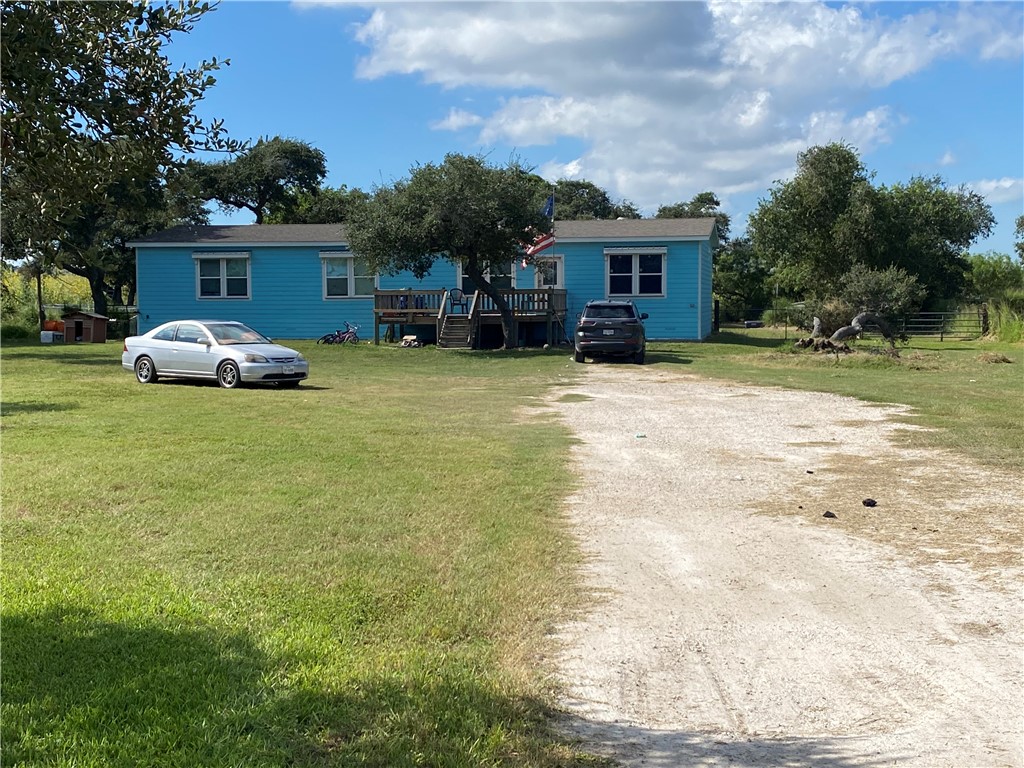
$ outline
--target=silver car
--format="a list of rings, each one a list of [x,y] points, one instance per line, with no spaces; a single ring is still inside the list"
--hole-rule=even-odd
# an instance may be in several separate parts
[[[239,322],[182,320],[164,324],[140,336],[125,338],[122,356],[122,368],[133,371],[138,381],[144,384],[155,382],[161,377],[216,380],[222,388],[235,388],[244,383],[272,383],[282,387],[295,387],[308,376],[309,366],[305,358],[297,351],[274,343],[255,330]]]

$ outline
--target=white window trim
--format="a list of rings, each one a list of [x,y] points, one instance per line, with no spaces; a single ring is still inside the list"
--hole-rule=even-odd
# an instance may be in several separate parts
[[[511,271],[509,275],[511,282],[511,289],[517,289],[517,276],[516,261],[510,259],[510,267]],[[458,284],[460,288],[464,282],[469,276],[465,273],[462,262],[459,262],[457,267],[458,273]],[[491,278],[491,269],[483,271],[483,276],[489,283]]]
[[[667,272],[667,247],[644,247],[608,247],[604,248],[605,264],[604,274],[606,298],[619,297],[642,298],[664,298],[666,294]],[[657,293],[639,293],[639,259],[640,255],[660,255],[662,260],[661,281],[661,291]],[[625,294],[620,293],[612,294],[610,290],[610,258],[614,255],[629,255],[633,256],[631,293]]]
[[[355,294],[356,279],[354,268],[355,254],[348,248],[320,251],[322,286],[322,296],[324,301],[340,301],[373,298],[374,293],[366,294]],[[348,263],[347,277],[349,293],[344,296],[329,295],[327,285],[327,259],[346,259]],[[379,289],[379,276],[374,275],[374,290]]]
[[[535,274],[534,283],[536,288],[539,289],[549,286],[542,286],[540,283],[541,271],[536,267],[540,262],[549,261],[554,261],[558,263],[558,280],[556,285],[549,287],[560,290],[565,288],[564,262],[564,254],[553,254],[534,258],[535,268]]]
[[[224,252],[226,251],[212,252],[195,251],[192,255],[195,267],[195,293],[198,301],[229,301],[252,300],[252,283],[251,254],[247,251]],[[244,259],[246,263],[246,296],[228,296],[226,292],[227,282],[226,269],[224,259]],[[200,265],[201,261],[220,261],[221,294],[217,296],[203,296],[201,290]]]

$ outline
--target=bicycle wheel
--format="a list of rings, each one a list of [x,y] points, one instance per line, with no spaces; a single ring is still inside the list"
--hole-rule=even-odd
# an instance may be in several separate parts
[[[360,340],[358,336],[353,332],[346,335],[345,341],[352,344],[358,344]]]
[[[335,333],[328,333],[319,338],[316,343],[319,344],[333,344],[335,340]]]

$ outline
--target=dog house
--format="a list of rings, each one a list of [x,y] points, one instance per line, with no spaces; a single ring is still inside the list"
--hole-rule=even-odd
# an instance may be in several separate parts
[[[86,343],[105,343],[107,335],[107,323],[110,318],[91,312],[77,311],[62,315],[64,326],[64,339],[65,343],[81,342]]]

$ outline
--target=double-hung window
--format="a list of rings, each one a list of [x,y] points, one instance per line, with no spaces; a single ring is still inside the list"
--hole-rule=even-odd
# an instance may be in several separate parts
[[[250,254],[246,252],[194,252],[193,256],[196,266],[197,295],[198,299],[247,299],[251,296],[250,265]]]
[[[606,288],[608,296],[661,296],[665,294],[665,261],[666,251],[665,247],[643,248],[605,248],[606,268]]]
[[[325,251],[321,252],[323,283],[323,294],[325,299],[364,297],[372,297],[377,284],[377,277],[370,270],[366,261],[357,257],[348,250]]]
[[[515,286],[515,269],[514,262],[509,262],[508,266],[502,265],[502,267],[494,270],[486,270],[483,274],[484,278],[495,288],[499,290],[512,290]],[[462,268],[461,273],[461,285],[464,293],[471,296],[476,292],[477,287]]]

